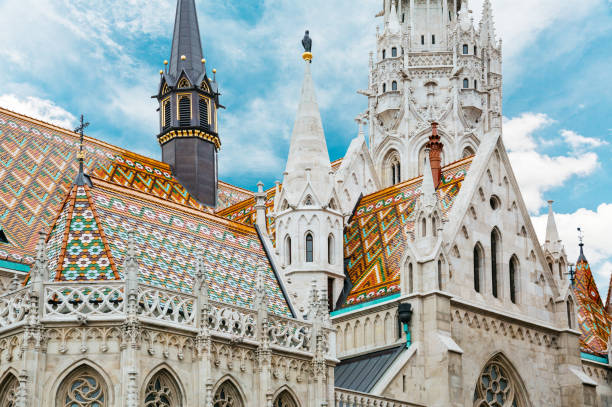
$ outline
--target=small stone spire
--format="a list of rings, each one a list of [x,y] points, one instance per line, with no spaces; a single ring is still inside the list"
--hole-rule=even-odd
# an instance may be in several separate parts
[[[428,168],[430,168],[430,150],[426,146],[425,155],[425,161],[423,178],[422,185],[422,203],[427,206],[428,205],[433,205],[435,201],[436,194],[434,181],[432,171],[428,171]]]
[[[318,193],[321,200],[327,202],[330,196],[333,181],[330,175],[331,165],[325,137],[311,73],[311,61],[305,57],[306,62],[302,89],[291,140],[288,159],[283,182],[283,189],[287,191],[290,205],[296,205],[306,185],[306,171],[310,168],[310,177],[313,189]]]
[[[401,27],[397,13],[397,0],[393,0],[392,3],[387,25],[388,33],[393,34],[397,34],[401,31]]]
[[[495,43],[495,30],[493,16],[492,8],[490,0],[485,0],[483,4],[482,16],[480,23],[480,30],[481,42],[484,44]]]
[[[556,243],[560,240],[553,210],[552,205],[554,201],[550,200],[548,202],[548,215],[546,233],[546,240],[545,238],[546,243]]]
[[[261,233],[267,234],[266,215],[266,203],[267,195],[263,188],[264,184],[260,180],[257,185],[257,192],[255,196],[256,223],[260,230],[260,234]]]

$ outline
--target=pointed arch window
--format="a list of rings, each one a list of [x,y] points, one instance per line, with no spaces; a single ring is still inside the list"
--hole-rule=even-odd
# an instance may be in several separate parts
[[[287,265],[291,265],[292,261],[292,255],[291,238],[288,234],[285,239],[285,264]]]
[[[13,374],[9,374],[0,386],[0,407],[15,407],[17,402],[18,393],[19,387],[19,383],[17,379]]]
[[[413,264],[411,263],[409,263],[408,272],[409,270],[408,280],[409,278],[409,285],[408,289],[409,293],[413,293],[414,289],[413,272]]]
[[[314,245],[313,236],[310,232],[306,234],[305,256],[307,264],[308,263],[312,263],[314,258]]]
[[[435,238],[437,235],[437,224],[436,217],[434,216],[432,216],[432,234]]]
[[[474,45],[474,55],[477,56],[477,47],[478,46]]]
[[[574,329],[574,324],[573,322],[575,317],[574,316],[574,307],[573,302],[571,298],[568,298],[567,302],[566,303],[567,313],[568,325],[569,329]]]
[[[145,392],[144,407],[177,407],[181,406],[181,398],[178,387],[175,381],[169,373],[163,370],[153,376],[147,385]]]
[[[383,60],[386,59],[386,50],[383,49],[382,52],[382,58]]]
[[[498,261],[501,257],[501,248],[499,232],[495,228],[491,233],[491,275],[492,291],[492,295],[497,298],[498,296]]]
[[[108,392],[104,381],[96,371],[88,366],[84,366],[77,369],[63,380],[58,392],[57,399],[57,405],[64,407],[82,406],[95,407],[104,407],[108,406]]]
[[[294,399],[289,392],[285,390],[280,394],[277,396],[273,403],[273,407],[298,407],[297,404]]]
[[[422,237],[425,237],[427,233],[427,223],[426,218],[423,218],[421,222],[422,224],[421,233]]]
[[[179,95],[178,107],[179,125],[182,127],[187,127],[191,125],[191,99],[190,95]]]
[[[511,302],[516,304],[518,299],[519,281],[519,266],[517,256],[513,255],[510,261],[509,266],[509,276],[510,298]]]
[[[484,257],[482,248],[478,244],[474,246],[473,255],[473,270],[474,288],[476,292],[480,292],[481,280],[481,274],[483,267],[483,263]]]
[[[219,387],[215,393],[213,400],[213,407],[243,407],[244,404],[240,396],[238,391],[234,385],[230,381],[226,381]]]
[[[524,391],[520,379],[501,357],[499,356],[488,363],[482,371],[480,375],[474,392],[473,407],[526,407]]]
[[[437,265],[437,272],[438,284],[438,288],[439,290],[443,290],[443,285],[442,266],[442,261],[440,260],[438,260]]]

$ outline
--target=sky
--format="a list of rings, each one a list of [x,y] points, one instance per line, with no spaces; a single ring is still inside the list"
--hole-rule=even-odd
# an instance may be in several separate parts
[[[548,199],[553,200],[559,232],[571,262],[578,258],[577,226],[584,230],[585,252],[604,300],[612,271],[612,187],[607,182],[612,170],[612,75],[612,0],[491,0],[498,36],[503,42],[504,90],[504,141],[540,241],[544,240]],[[383,22],[373,16],[382,8],[382,0],[311,0],[303,3],[292,0],[234,1],[196,0],[207,69],[216,68],[225,109],[219,113],[219,129],[223,145],[219,157],[220,179],[253,190],[260,179],[269,187],[282,178],[303,74],[300,41],[306,28],[312,32],[314,60],[312,68],[331,160],[342,157],[358,129],[354,118],[366,109],[366,98],[356,93],[367,86],[369,52],[375,50],[375,28]],[[155,137],[158,131],[157,105],[151,97],[156,92],[164,59],[169,59],[176,0],[0,0],[0,106],[72,129],[83,112],[91,124],[88,135],[151,157],[160,159],[160,150]],[[470,0],[475,23],[479,21],[483,0]]]

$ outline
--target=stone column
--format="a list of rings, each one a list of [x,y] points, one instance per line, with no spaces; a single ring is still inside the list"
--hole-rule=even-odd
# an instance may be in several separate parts
[[[264,275],[265,271],[264,267],[259,267],[257,275],[257,285],[255,297],[255,306],[257,310],[257,338],[259,342],[259,346],[256,352],[258,369],[257,370],[259,384],[257,398],[257,405],[264,407],[272,407],[272,402],[273,390],[271,387],[271,379],[272,375],[271,362],[272,355],[268,335],[268,299],[264,283]]]
[[[195,342],[197,362],[197,400],[199,406],[212,407],[212,389],[214,384],[212,380],[212,368],[211,363],[212,357],[211,350],[212,342],[209,330],[207,325],[211,307],[209,297],[209,288],[208,277],[205,266],[203,253],[200,253],[196,262],[196,272],[194,281],[193,292],[197,296],[196,305],[196,321],[198,332]]]

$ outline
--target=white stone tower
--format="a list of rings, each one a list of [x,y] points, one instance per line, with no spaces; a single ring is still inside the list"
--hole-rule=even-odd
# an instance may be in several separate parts
[[[383,0],[383,10],[377,15],[384,18],[384,28],[377,30],[377,53],[370,57],[369,88],[360,92],[368,97],[368,109],[365,114],[370,124],[369,147],[383,186],[387,186],[422,174],[425,161],[425,145],[431,132],[431,122],[437,122],[444,147],[443,165],[475,153],[482,138],[493,128],[500,128],[502,110],[501,41],[496,42],[490,2],[485,0],[480,25],[476,28],[466,0]]]
[[[311,74],[312,53],[304,52],[305,70],[302,91],[291,140],[289,154],[281,190],[275,199],[276,245],[288,291],[301,317],[309,311],[309,295],[312,282],[315,281],[318,290],[327,292],[330,308],[337,299],[342,289],[344,277],[343,270],[343,218],[334,187],[334,179]]]

